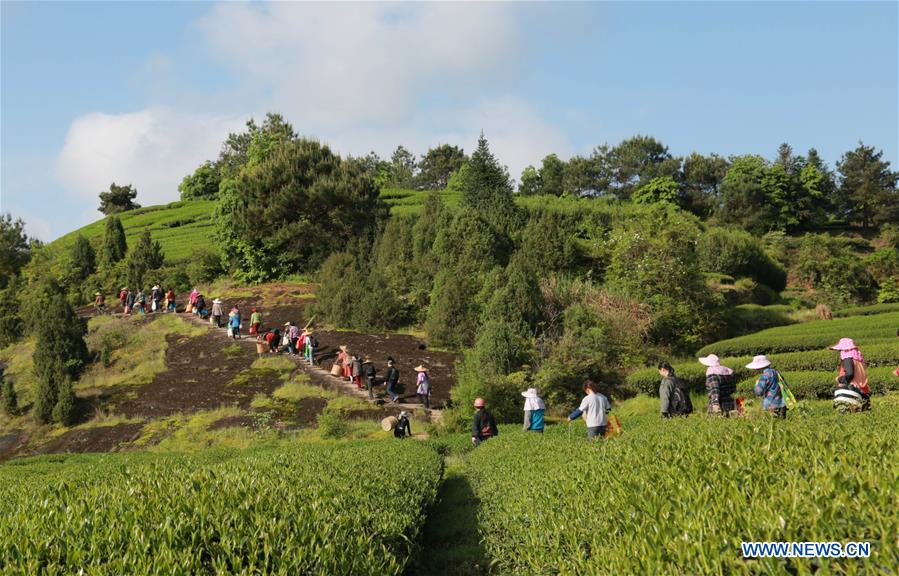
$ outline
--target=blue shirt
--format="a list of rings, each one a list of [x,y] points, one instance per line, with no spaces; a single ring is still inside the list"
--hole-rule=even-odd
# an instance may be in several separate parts
[[[779,381],[779,373],[770,366],[764,369],[755,386],[755,395],[762,397],[762,405],[763,409],[775,409],[785,407],[785,402],[783,398]]]

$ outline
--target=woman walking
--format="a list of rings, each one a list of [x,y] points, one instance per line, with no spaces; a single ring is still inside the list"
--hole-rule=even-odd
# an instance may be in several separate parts
[[[545,403],[539,396],[535,388],[530,388],[520,394],[525,398],[524,405],[524,415],[523,430],[540,433],[544,432],[544,421]]]
[[[419,365],[413,369],[417,372],[416,389],[416,393],[419,399],[424,406],[426,410],[430,409],[429,399],[431,388],[428,373],[428,369],[423,365]]]
[[[231,337],[234,339],[240,339],[241,337],[240,333],[241,321],[241,314],[238,306],[236,304],[229,313],[229,326],[231,330]]]
[[[587,428],[587,439],[603,438],[605,433],[608,422],[607,412],[611,410],[609,399],[599,392],[598,385],[590,380],[586,380],[583,385],[583,389],[585,396],[579,407],[570,414],[567,419],[569,423],[583,415]]]
[[[253,335],[255,334],[259,334],[261,329],[262,319],[261,313],[259,313],[257,308],[253,306],[251,315],[250,322],[249,334]]]
[[[870,391],[864,357],[852,339],[848,338],[843,338],[830,349],[840,352],[840,360],[836,382],[837,386],[834,392],[834,407],[843,411],[862,411],[870,409]]]
[[[222,323],[223,311],[222,301],[217,298],[213,299],[212,314],[212,322],[218,329],[223,327]]]
[[[752,362],[745,367],[749,369],[760,371],[759,378],[755,381],[754,391],[756,395],[762,398],[762,408],[767,411],[771,412],[776,418],[786,419],[787,408],[781,387],[781,376],[778,371],[773,368],[770,362],[765,355],[759,355],[754,357]]]
[[[713,353],[705,357],[698,358],[699,362],[706,367],[706,387],[708,395],[708,401],[707,414],[722,414],[727,416],[736,408],[733,396],[736,390],[734,374],[733,370],[720,364],[720,358]]]

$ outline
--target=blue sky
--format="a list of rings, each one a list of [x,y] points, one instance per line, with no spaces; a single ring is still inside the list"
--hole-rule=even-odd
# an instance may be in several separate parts
[[[716,2],[464,4],[128,3],[3,3],[0,42],[0,210],[25,218],[32,233],[48,240],[99,217],[97,194],[112,181],[134,184],[144,205],[176,200],[178,181],[206,158],[214,158],[226,134],[270,110],[282,112],[302,134],[318,137],[343,153],[361,154],[373,150],[386,157],[400,143],[419,155],[433,144],[448,142],[471,150],[481,129],[513,176],[551,151],[567,158],[642,132],[664,141],[673,153],[774,154],[780,142],[789,142],[798,153],[814,146],[831,165],[861,140],[882,149],[897,170],[899,14],[896,2]]]

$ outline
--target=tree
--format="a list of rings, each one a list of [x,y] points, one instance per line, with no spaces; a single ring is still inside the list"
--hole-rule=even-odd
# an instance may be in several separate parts
[[[632,199],[635,203],[642,204],[647,204],[663,202],[667,202],[676,206],[680,205],[681,201],[681,193],[679,184],[674,179],[669,176],[660,177],[654,178],[638,188],[632,195]]]
[[[419,187],[426,189],[446,189],[450,175],[460,169],[467,159],[462,148],[447,144],[443,144],[429,150],[421,159],[418,165],[419,171],[417,178]]]
[[[505,167],[500,164],[490,151],[487,140],[482,133],[478,141],[478,145],[465,171],[462,186],[462,205],[470,208],[484,215],[492,227],[501,233],[508,234],[519,226],[520,215],[513,199],[513,184]]]
[[[676,176],[680,169],[680,159],[673,158],[665,145],[651,137],[640,135],[624,140],[611,150],[608,158],[611,169],[613,188],[618,197],[628,198],[633,190],[637,188],[643,183],[653,178],[663,176]]]
[[[781,198],[772,197],[770,189],[778,184],[778,178],[769,178],[769,165],[762,156],[752,155],[730,157],[730,166],[721,185],[721,205],[718,212],[719,217],[722,221],[736,224],[748,231],[762,233],[776,229],[784,229],[779,217],[784,207]]]
[[[258,282],[295,273],[314,271],[333,252],[348,248],[351,240],[371,246],[381,222],[389,215],[387,207],[380,198],[371,176],[359,161],[343,160],[326,146],[314,140],[299,139],[284,143],[259,165],[245,167],[236,179],[223,183],[215,216],[217,235],[225,262],[245,281]]]
[[[897,174],[890,170],[890,163],[882,159],[883,153],[859,142],[859,146],[854,150],[845,153],[837,165],[841,178],[837,207],[844,216],[850,220],[861,220],[863,229],[867,230],[872,223],[892,222],[899,212],[899,194],[896,189]]]
[[[0,290],[0,348],[3,348],[17,341],[22,337],[23,329],[23,321],[20,312],[19,294],[23,284],[22,280],[17,276],[13,276],[9,281],[6,287]]]
[[[700,216],[707,216],[715,212],[719,204],[720,187],[727,172],[728,166],[726,159],[716,155],[704,156],[694,152],[684,160],[683,169],[683,183],[685,195],[685,207],[692,212]]]
[[[85,324],[75,313],[66,300],[65,295],[56,281],[51,278],[44,281],[36,289],[31,306],[31,315],[34,334],[39,336],[41,345],[36,347],[33,359],[35,372],[38,383],[34,405],[34,416],[37,421],[43,423],[50,421],[60,397],[60,389],[66,394],[65,385],[70,385],[80,374],[88,358],[88,352],[84,337],[86,330]]]
[[[540,173],[541,185],[541,193],[561,196],[564,190],[563,184],[566,164],[554,154],[550,154],[543,158]]]
[[[67,275],[67,280],[75,286],[79,286],[90,276],[96,272],[96,253],[88,240],[79,234],[76,237],[75,241],[70,250],[70,263]]]
[[[396,148],[391,157],[389,186],[399,188],[411,188],[414,184],[415,169],[416,165],[414,155],[401,145]]]
[[[5,214],[0,217],[0,289],[5,288],[13,277],[19,274],[20,270],[29,262],[34,241],[25,234],[25,222],[21,219],[15,219],[9,214]]]
[[[137,197],[137,192],[131,184],[124,186],[118,186],[113,182],[110,186],[109,190],[100,193],[100,207],[97,209],[104,214],[109,215],[139,208],[142,207],[133,200]]]
[[[75,396],[71,379],[65,378],[59,385],[58,396],[52,412],[52,416],[54,421],[67,426],[72,424],[75,418],[76,413]]]
[[[128,284],[135,290],[140,290],[143,285],[147,272],[158,269],[164,265],[164,257],[159,241],[153,241],[150,234],[149,230],[145,229],[141,235],[136,245],[134,245],[128,255],[127,262],[127,266]]]
[[[216,164],[207,160],[191,174],[184,177],[178,188],[181,195],[181,200],[206,199],[213,199],[217,197],[221,176]]]
[[[539,171],[533,166],[529,165],[522,171],[518,188],[518,193],[524,196],[528,196],[540,194],[542,190],[542,182]]]
[[[127,243],[124,228],[120,220],[117,216],[109,216],[107,220],[101,252],[101,261],[104,267],[109,268],[124,258],[127,252]]]
[[[2,367],[0,367],[0,402],[2,402],[3,411],[10,416],[14,416],[18,410],[17,398],[12,379],[4,376],[4,372]]]
[[[579,196],[583,194],[600,195],[608,191],[610,179],[606,164],[609,151],[608,146],[603,145],[596,148],[590,157],[576,156],[569,159],[564,168],[563,179],[563,193]]]
[[[254,119],[250,118],[246,123],[246,130],[238,133],[229,133],[215,164],[222,180],[236,177],[247,163],[258,163],[282,143],[288,141],[294,140],[298,137],[291,124],[285,120],[281,114],[268,112],[261,126],[257,125]]]

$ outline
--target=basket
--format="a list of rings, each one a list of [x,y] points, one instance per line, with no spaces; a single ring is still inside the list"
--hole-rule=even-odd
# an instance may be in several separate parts
[[[392,430],[397,426],[398,422],[397,418],[393,416],[389,416],[381,420],[381,427],[383,431],[388,432]]]
[[[340,363],[336,362],[332,365],[330,372],[331,376],[340,377],[343,373],[343,369]]]

